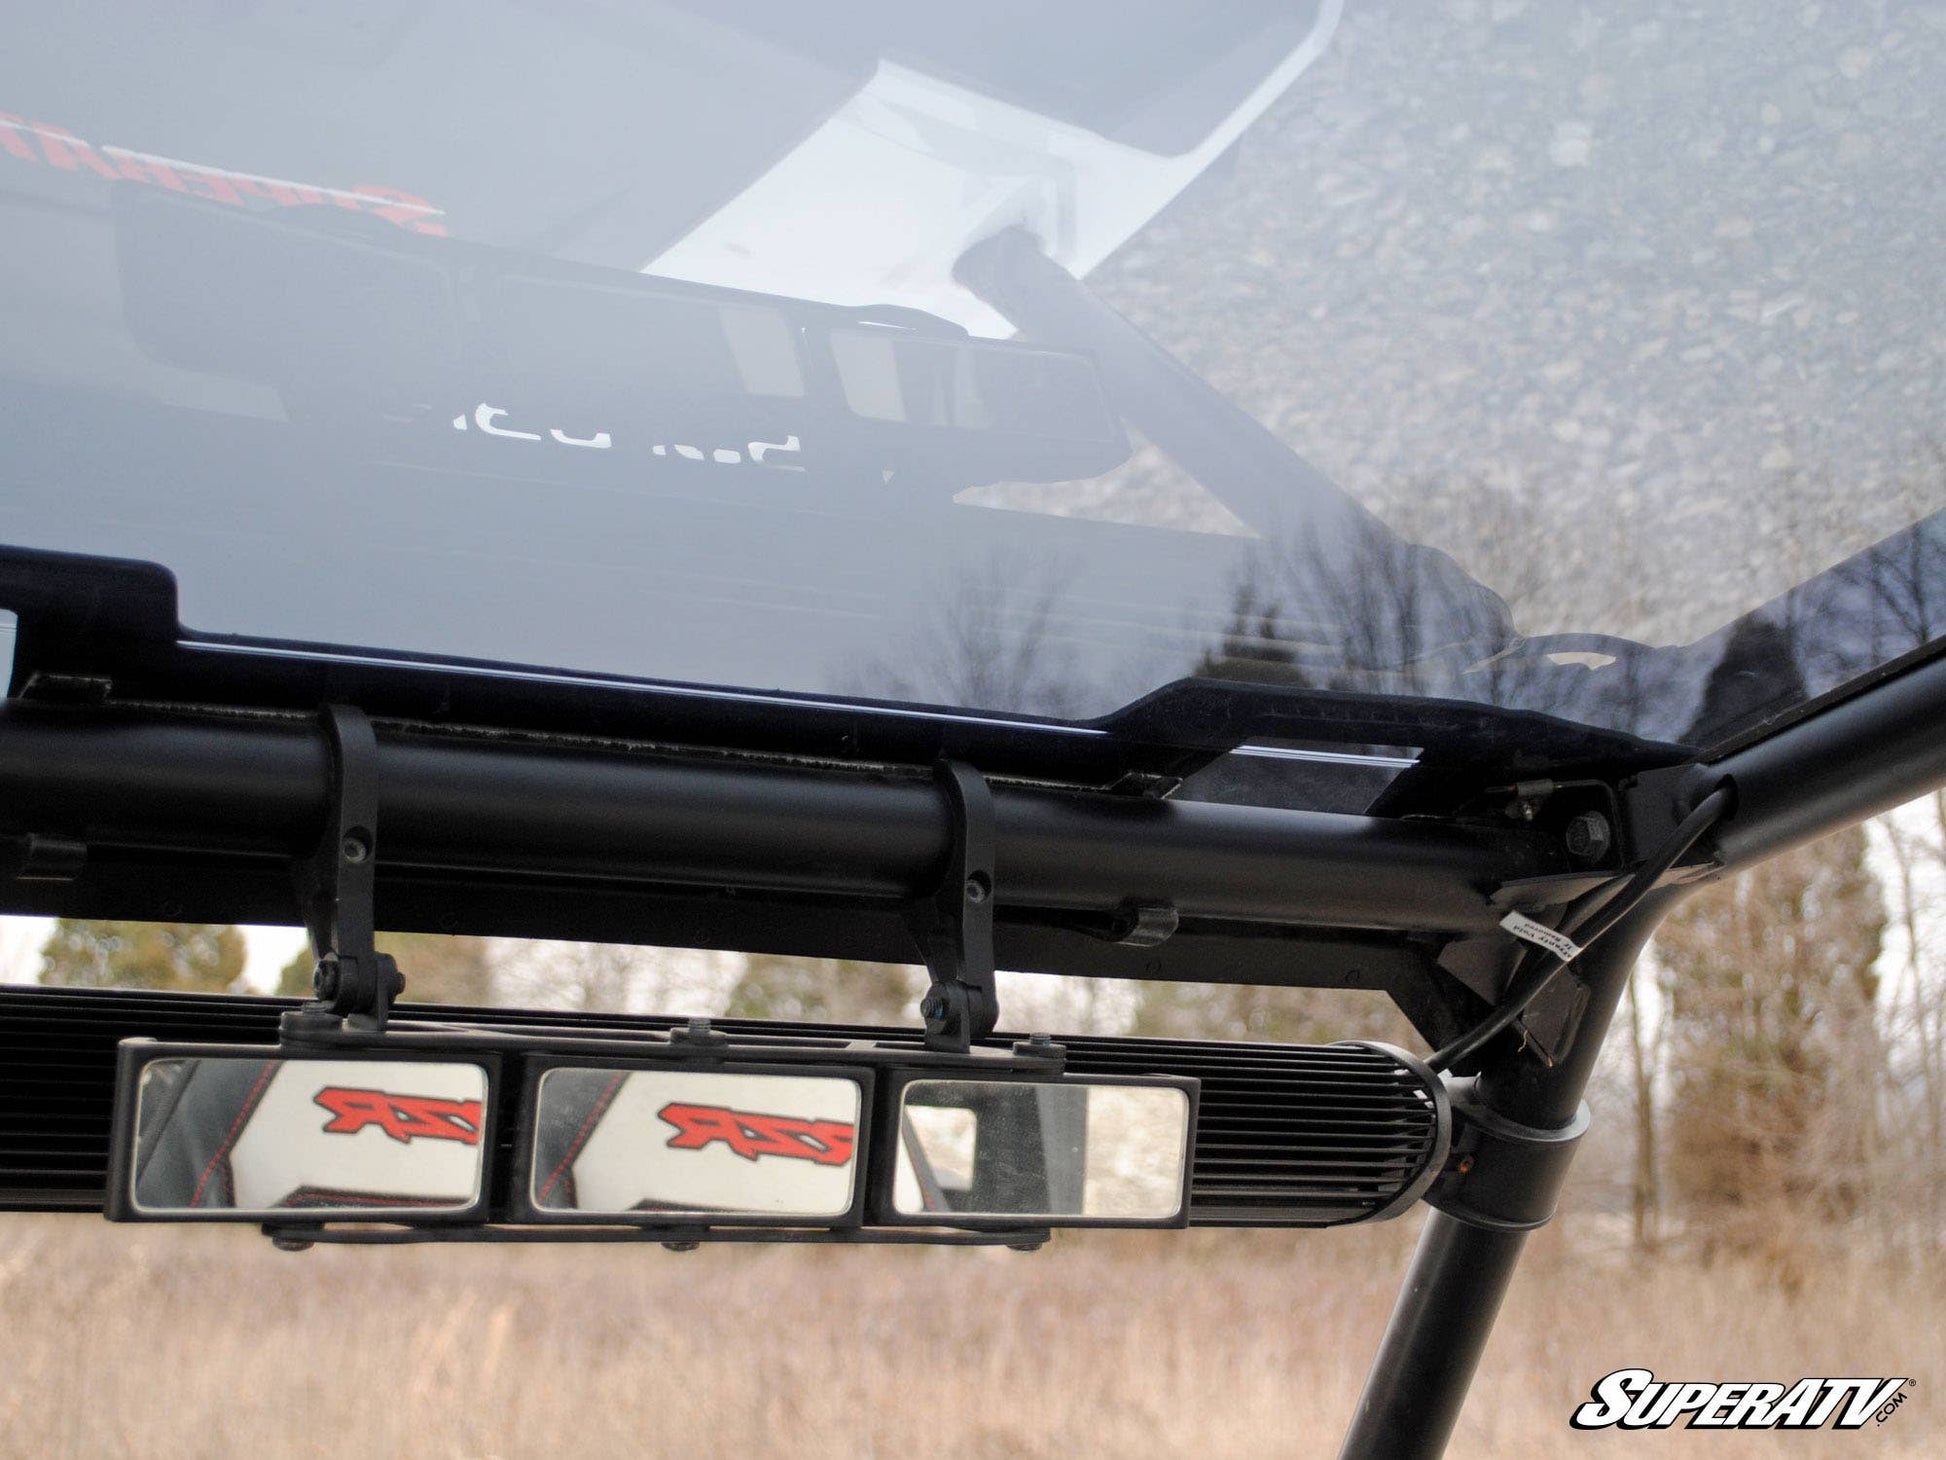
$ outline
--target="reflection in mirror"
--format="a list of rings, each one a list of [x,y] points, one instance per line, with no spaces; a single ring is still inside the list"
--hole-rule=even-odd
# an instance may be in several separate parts
[[[143,1066],[138,1088],[131,1193],[135,1210],[148,1215],[224,1211],[241,1216],[305,1211],[370,1215],[465,1210],[480,1199],[486,1071],[475,1064],[386,1060],[293,1060],[226,1056],[157,1058]]]
[[[1049,1219],[1084,1218],[1106,1221],[1167,1221],[1181,1212],[1188,1140],[1189,1102],[1185,1090],[1166,1086],[937,1079],[914,1081],[904,1089],[892,1206],[903,1217],[936,1214]]]
[[[549,1069],[539,1081],[529,1199],[540,1212],[614,1215],[649,1213],[813,1219],[841,1217],[854,1205],[856,1131],[861,1109],[860,1085],[849,1078],[713,1071],[568,1068]]]

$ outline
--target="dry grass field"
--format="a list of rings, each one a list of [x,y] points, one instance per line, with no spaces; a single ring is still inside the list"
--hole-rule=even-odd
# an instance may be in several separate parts
[[[91,1217],[0,1219],[0,1452],[7,1456],[844,1457],[1089,1457],[1330,1455],[1353,1404],[1415,1226],[1315,1234],[1070,1234],[1045,1252],[719,1248],[678,1256],[654,1248],[414,1248],[276,1253],[249,1229],[114,1228]],[[1456,1456],[1941,1455],[1946,1445],[1938,1404],[1946,1298],[1939,1281],[1855,1271],[1823,1273],[1790,1297],[1751,1274],[1576,1254],[1593,1245],[1570,1230],[1539,1239],[1507,1309],[1452,1451]],[[1671,1377],[1739,1379],[1898,1372],[1917,1379],[1909,1401],[1887,1424],[1851,1434],[1574,1433],[1566,1416],[1603,1372],[1637,1364]]]

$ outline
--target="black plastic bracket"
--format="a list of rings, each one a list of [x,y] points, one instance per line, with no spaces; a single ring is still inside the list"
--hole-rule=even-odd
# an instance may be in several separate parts
[[[1426,1194],[1426,1203],[1471,1226],[1500,1231],[1526,1231],[1545,1225],[1554,1215],[1558,1194],[1575,1152],[1590,1123],[1589,1107],[1583,1101],[1573,1119],[1561,1129],[1541,1129],[1514,1121],[1480,1101],[1472,1079],[1448,1081],[1455,1129],[1445,1168]]]
[[[392,1001],[402,992],[405,983],[393,959],[375,948],[374,872],[378,850],[377,746],[370,720],[356,708],[333,704],[322,711],[328,749],[329,779],[325,822],[315,849],[294,868],[304,918],[316,961],[314,984],[318,1003],[296,1012],[300,1023],[324,1013],[338,1017],[354,1027],[374,1033],[383,1031]]]
[[[908,907],[906,917],[921,949],[932,983],[921,1004],[927,1048],[961,1053],[993,1032],[998,1020],[994,957],[994,899],[995,817],[991,789],[979,771],[960,763],[942,760],[934,771],[951,808],[951,840],[947,865],[931,897]]]

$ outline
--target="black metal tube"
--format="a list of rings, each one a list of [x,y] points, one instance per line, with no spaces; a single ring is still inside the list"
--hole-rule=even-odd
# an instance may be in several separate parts
[[[1347,1460],[1403,1460],[1440,1455],[1455,1424],[1521,1250],[1525,1232],[1478,1225],[1437,1210],[1430,1214],[1341,1452]],[[1560,1061],[1549,1067],[1507,1039],[1477,1082],[1474,1094],[1495,1113],[1521,1125],[1557,1132],[1575,1120],[1606,1029],[1642,948],[1684,889],[1664,889],[1645,898],[1573,966],[1589,988],[1588,1004],[1570,1047]],[[1550,1212],[1568,1164],[1538,1151],[1531,1169],[1501,1169],[1540,1221]],[[1499,1206],[1490,1193],[1474,1193],[1470,1206],[1492,1210]]]
[[[1034,235],[1013,227],[979,243],[957,262],[956,279],[1037,342],[1092,353],[1112,402],[1158,448],[1183,465],[1246,522],[1267,532],[1344,516],[1370,526],[1370,515],[1330,480],[1046,255]]]
[[[1946,783],[1946,659],[1935,659],[1717,761],[1710,769],[1730,778],[1736,794],[1732,811],[1716,830],[1715,845],[1725,865],[1739,866],[1758,861],[1885,810]]]
[[[1577,977],[1588,987],[1588,1000],[1571,1043],[1552,1067],[1517,1051],[1507,1051],[1480,1072],[1478,1092],[1484,1102],[1510,1120],[1542,1129],[1560,1128],[1573,1120],[1579,1110],[1606,1032],[1640,954],[1666,914],[1693,889],[1686,887],[1664,888],[1645,898],[1573,965]]]
[[[541,877],[579,876],[862,898],[906,899],[928,890],[945,861],[949,816],[943,794],[930,781],[668,761],[641,754],[538,747],[504,738],[445,739],[390,733],[379,742],[379,866]],[[1486,895],[1505,881],[1567,870],[1561,853],[1537,835],[1328,814],[1003,788],[996,789],[996,896],[1002,905],[1109,913],[1130,899],[1170,901],[1181,916],[1370,929],[1484,931],[1500,916]],[[0,705],[0,834],[38,832],[100,845],[290,855],[316,836],[324,813],[327,765],[322,734],[298,719],[172,717],[124,711],[42,710]]]
[[[1498,644],[1512,632],[1507,605],[1446,554],[1404,540],[1334,482],[1050,258],[1031,233],[1015,226],[971,247],[956,263],[955,278],[1036,342],[1092,354],[1111,402],[1123,417],[1241,518],[1273,541],[1304,545],[1319,566],[1354,563],[1358,574],[1369,574],[1387,557],[1395,574],[1408,563],[1425,618],[1406,639],[1445,632]]]
[[[1726,867],[1744,866],[1881,811],[1946,782],[1946,661],[1933,661],[1716,762],[1711,770],[1727,778],[1734,792],[1733,811],[1714,829],[1717,854]],[[1347,1458],[1438,1456],[1450,1434],[1518,1256],[1522,1233],[1475,1226],[1437,1210],[1430,1217],[1342,1452]],[[1659,922],[1686,890],[1674,887],[1649,896],[1574,966],[1589,990],[1588,1004],[1570,1047],[1553,1067],[1506,1047],[1481,1074],[1475,1092],[1491,1110],[1511,1121],[1542,1130],[1561,1130],[1575,1119],[1606,1031],[1636,959]],[[1524,1194],[1551,1206],[1552,1191]],[[1558,1181],[1564,1164],[1547,1173]]]
[[[1340,1453],[1343,1460],[1427,1460],[1443,1453],[1524,1245],[1526,1232],[1481,1229],[1434,1210],[1429,1216]]]

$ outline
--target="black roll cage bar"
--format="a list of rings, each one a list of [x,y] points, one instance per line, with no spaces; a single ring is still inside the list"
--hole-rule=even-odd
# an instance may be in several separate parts
[[[676,758],[664,750],[460,735],[440,726],[395,722],[380,725],[372,755],[384,849],[372,862],[376,898],[390,928],[645,941],[910,961],[915,949],[905,909],[938,889],[958,813],[943,785],[919,769],[829,770]],[[1001,783],[992,789],[994,943],[1000,967],[1103,976],[1383,989],[1434,1043],[1487,1007],[1438,965],[1441,946],[1489,935],[1507,909],[1544,915],[1597,881],[1545,835],[1511,820],[1500,827],[1211,805]],[[1640,819],[1667,818],[1706,788],[1728,788],[1731,805],[1700,849],[1573,966],[1587,1003],[1557,1058],[1545,1064],[1508,1037],[1491,1043],[1455,1090],[1456,1152],[1426,1198],[1434,1207],[1344,1447],[1347,1457],[1438,1455],[1451,1430],[1528,1231],[1548,1220],[1586,1115],[1581,1094],[1637,953],[1688,885],[1780,852],[1946,783],[1946,659],[1934,659],[1711,764],[1639,773],[1618,788]],[[13,853],[0,893],[7,913],[200,921],[296,922],[291,864],[316,846],[329,805],[333,753],[316,717],[148,704],[45,705],[27,699],[0,705],[0,829]],[[1177,912],[1176,930],[1157,941],[1137,935],[1131,908],[1161,902]]]
[[[934,715],[798,697],[648,691],[616,683],[374,656],[186,640],[165,573],[148,567],[9,550],[0,556],[0,604],[21,616],[12,696],[0,710],[0,912],[80,917],[271,923],[303,922],[291,871],[355,836],[337,787],[348,765],[384,838],[336,895],[370,896],[386,927],[911,961],[926,936],[968,929],[913,913],[986,879],[980,899],[998,967],[1086,976],[1368,989],[1391,995],[1431,1045],[1447,1043],[1489,1013],[1515,968],[1508,912],[1551,924],[1574,899],[1621,880],[1707,794],[1727,792],[1721,819],[1573,968],[1580,997],[1548,1028],[1497,1036],[1453,1072],[1454,1152],[1427,1195],[1431,1214],[1345,1443],[1347,1457],[1432,1456],[1444,1448],[1527,1234],[1548,1220],[1587,1115],[1581,1100],[1604,1033],[1640,949],[1686,889],[1946,784],[1946,658],[1922,657],[1715,761],[1550,720],[1453,706],[1436,747],[1480,773],[1540,742],[1548,774],[1528,794],[1543,803],[1571,777],[1598,787],[1619,823],[1606,860],[1577,856],[1548,818],[1361,815],[1170,801],[1163,792],[1184,767],[1227,747],[1172,733],[1167,702],[1118,725],[1052,728],[1006,717]],[[1332,711],[1348,739],[1400,743],[1365,731],[1407,710],[1350,696]],[[1231,746],[1254,732],[1245,712],[1220,737]],[[357,704],[358,722],[318,717],[332,704]],[[974,786],[939,763],[977,766]]]

